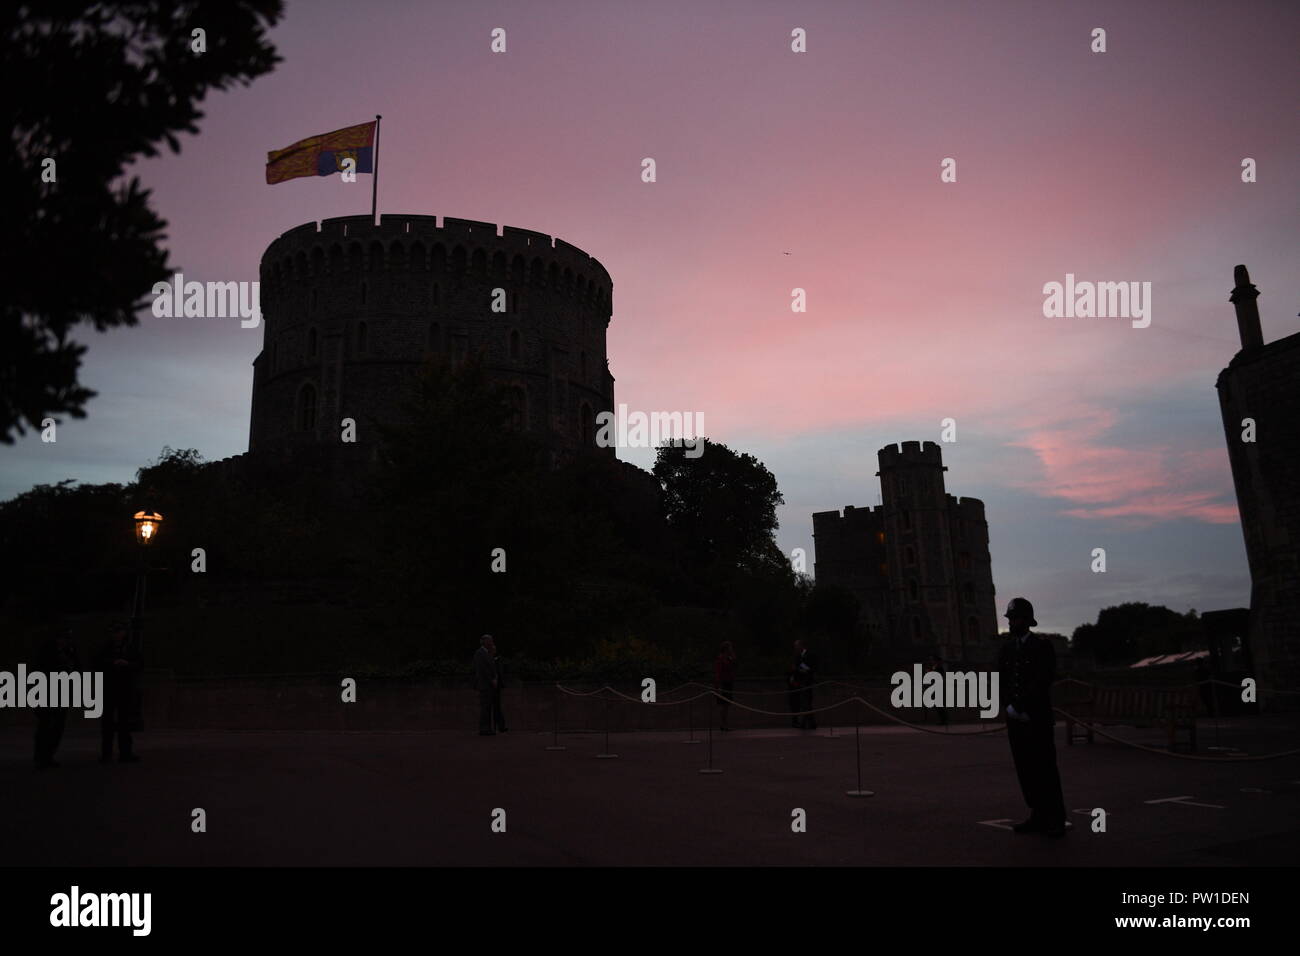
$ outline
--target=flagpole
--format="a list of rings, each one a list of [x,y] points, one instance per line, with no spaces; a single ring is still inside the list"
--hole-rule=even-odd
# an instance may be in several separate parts
[[[372,190],[372,222],[376,219],[377,205],[377,191],[379,160],[379,139],[381,115],[376,114],[376,120],[375,141],[373,163]]]

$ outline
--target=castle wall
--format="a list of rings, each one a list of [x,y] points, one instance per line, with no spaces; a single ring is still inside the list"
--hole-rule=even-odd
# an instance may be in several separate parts
[[[1295,691],[1300,688],[1300,333],[1269,344],[1240,351],[1216,382],[1252,582],[1250,633],[1251,651],[1261,687]],[[1243,441],[1243,422],[1247,417],[1255,421],[1255,442]]]
[[[518,389],[516,402],[525,426],[560,456],[595,446],[595,415],[614,409],[613,379],[607,363],[606,334],[611,315],[612,281],[600,262],[568,243],[528,230],[449,218],[439,226],[434,216],[384,215],[378,227],[366,216],[329,219],[296,227],[269,244],[261,263],[264,346],[255,363],[249,452],[275,455],[304,444],[338,444],[341,419],[354,418],[362,456],[378,437],[372,422],[401,422],[401,407],[424,361],[435,356],[457,361],[481,353],[491,381]],[[493,289],[505,289],[506,312],[492,312]]]

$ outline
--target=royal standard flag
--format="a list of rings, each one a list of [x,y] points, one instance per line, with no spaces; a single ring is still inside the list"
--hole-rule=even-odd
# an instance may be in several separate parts
[[[325,176],[341,171],[343,160],[351,158],[356,161],[356,173],[372,173],[376,121],[369,122],[304,139],[286,148],[269,152],[266,169],[266,183],[273,184],[304,176]]]

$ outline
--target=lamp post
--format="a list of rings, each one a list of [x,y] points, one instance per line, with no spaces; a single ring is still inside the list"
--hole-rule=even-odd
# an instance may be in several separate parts
[[[135,590],[131,622],[131,639],[137,653],[142,653],[143,633],[143,618],[146,595],[147,567],[146,553],[155,540],[164,519],[161,514],[151,511],[142,510],[135,513],[134,520],[138,559]]]

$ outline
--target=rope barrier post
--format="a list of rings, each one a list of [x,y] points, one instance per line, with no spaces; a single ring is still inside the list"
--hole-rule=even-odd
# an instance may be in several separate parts
[[[845,792],[847,795],[853,797],[868,797],[874,795],[874,791],[866,790],[862,789],[861,774],[860,729],[860,715],[855,723],[855,745],[857,769],[857,789]]]
[[[618,755],[610,752],[609,743],[609,700],[607,697],[605,712],[605,752],[596,755],[598,759],[617,759]]]
[[[553,709],[554,719],[553,744],[544,748],[548,751],[563,751],[568,749],[564,746],[558,744],[558,717],[561,692],[559,683],[557,681],[555,690],[556,690],[554,705]]]
[[[721,774],[723,770],[713,767],[712,757],[713,755],[712,734],[712,715],[708,723],[708,767],[700,769],[698,773],[705,774]]]
[[[685,744],[693,744],[697,745],[703,742],[694,737],[693,722],[693,698],[688,701],[688,739],[682,742]]]

